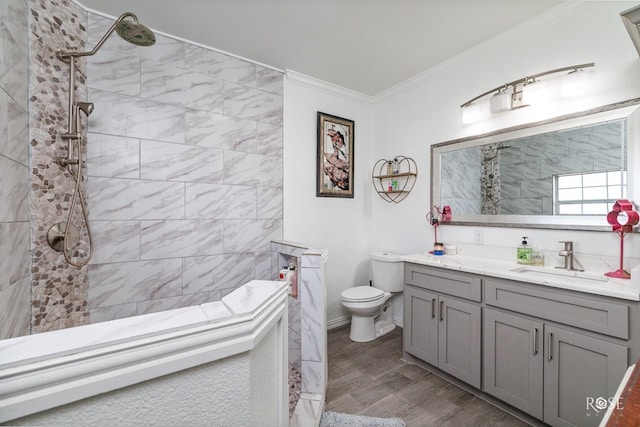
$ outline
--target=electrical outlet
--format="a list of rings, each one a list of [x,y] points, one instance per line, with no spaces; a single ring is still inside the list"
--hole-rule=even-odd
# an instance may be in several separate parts
[[[484,242],[484,232],[483,230],[475,229],[477,230],[473,230],[473,240],[474,244],[478,245],[482,245]]]

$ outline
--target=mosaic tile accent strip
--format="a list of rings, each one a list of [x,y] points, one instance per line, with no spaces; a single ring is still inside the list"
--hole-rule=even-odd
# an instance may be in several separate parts
[[[84,50],[86,31],[86,12],[69,0],[32,0],[30,4],[31,12],[30,67],[30,105],[29,134],[31,149],[31,248],[33,256],[32,263],[32,333],[42,332],[85,324],[89,322],[87,295],[87,269],[67,265],[62,254],[48,247],[46,233],[54,223],[66,221],[75,182],[70,173],[56,162],[57,158],[66,157],[67,143],[58,136],[66,131],[68,92],[68,66],[55,57],[56,50]],[[80,61],[77,68],[78,86],[75,96],[84,100],[84,61]],[[86,257],[87,239],[86,233],[82,233],[76,255]],[[81,214],[79,210],[74,214],[76,225],[83,231],[84,225],[80,222]]]

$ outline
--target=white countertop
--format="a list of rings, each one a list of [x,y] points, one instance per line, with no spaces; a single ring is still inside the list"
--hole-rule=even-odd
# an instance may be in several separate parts
[[[436,256],[428,253],[420,253],[402,256],[403,261],[424,265],[518,281],[546,286],[635,301],[640,301],[640,281],[635,280],[615,279],[606,276],[602,273],[589,271],[583,272],[569,271],[556,268],[552,266],[540,267],[528,266],[502,260],[477,256],[449,255]]]

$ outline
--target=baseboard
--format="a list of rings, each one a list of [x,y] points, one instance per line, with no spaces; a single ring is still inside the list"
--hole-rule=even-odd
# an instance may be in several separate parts
[[[340,318],[329,320],[327,323],[327,329],[329,330],[337,328],[345,325],[349,325],[351,321],[351,316],[345,316]]]
[[[327,323],[327,329],[329,330],[337,328],[342,326],[349,325],[351,321],[351,316],[345,316],[340,318],[329,320]],[[403,329],[403,317],[398,317],[394,316],[393,320],[395,325]]]
[[[394,316],[393,320],[395,325],[401,328],[403,328],[403,317],[398,317]]]

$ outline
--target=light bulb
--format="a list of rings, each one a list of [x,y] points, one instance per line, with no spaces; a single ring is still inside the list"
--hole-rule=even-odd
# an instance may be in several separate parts
[[[530,83],[523,86],[522,91],[522,100],[524,105],[534,105],[543,101],[547,98],[546,86],[545,82],[541,81],[534,81]]]
[[[562,78],[561,85],[560,95],[563,97],[572,97],[584,95],[587,91],[588,85],[588,78],[586,72],[585,74],[581,69],[575,70],[566,75]]]
[[[499,91],[491,97],[490,102],[490,109],[491,113],[498,113],[504,111],[511,110],[511,95],[506,93],[505,91]]]
[[[480,119],[480,113],[478,105],[473,103],[462,107],[462,123],[467,124],[474,123]]]

